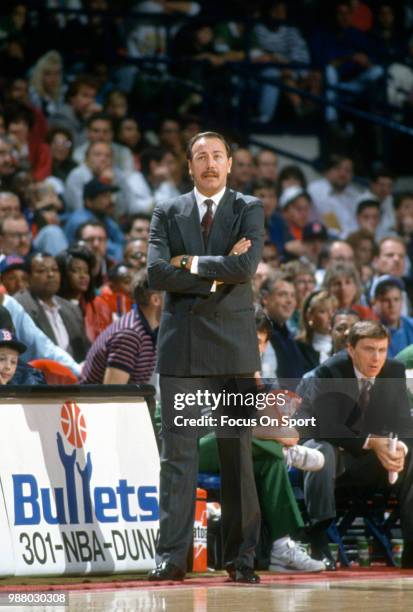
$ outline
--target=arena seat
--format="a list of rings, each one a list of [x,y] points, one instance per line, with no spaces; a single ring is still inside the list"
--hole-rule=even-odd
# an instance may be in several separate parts
[[[48,384],[53,385],[69,385],[78,383],[78,379],[76,376],[68,367],[63,365],[56,361],[48,359],[37,359],[29,362],[29,365],[37,369],[42,371]]]

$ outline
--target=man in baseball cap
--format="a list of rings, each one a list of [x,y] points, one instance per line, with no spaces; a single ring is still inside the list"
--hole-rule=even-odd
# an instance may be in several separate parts
[[[91,220],[95,221],[99,220],[103,223],[106,229],[108,237],[108,256],[117,261],[121,261],[123,256],[124,235],[118,224],[110,215],[112,204],[112,194],[118,190],[118,187],[103,182],[96,178],[92,178],[89,182],[85,184],[83,192],[84,200],[84,208],[78,209],[71,214],[64,229],[67,238],[70,243],[74,241],[77,229],[83,224]]]
[[[28,274],[25,259],[17,255],[6,255],[0,261],[0,268],[1,282],[9,295],[13,295],[21,290],[27,289],[28,285]]]
[[[319,266],[319,257],[324,247],[327,243],[329,239],[327,227],[318,221],[311,221],[304,226],[302,234],[302,239],[305,255],[314,265]]]

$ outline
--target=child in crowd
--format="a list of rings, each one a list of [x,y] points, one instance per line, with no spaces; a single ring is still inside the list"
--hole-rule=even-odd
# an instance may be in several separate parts
[[[19,355],[26,351],[26,346],[22,343],[18,341],[12,332],[6,329],[0,329],[0,384],[5,385],[9,383],[15,374],[17,368]]]

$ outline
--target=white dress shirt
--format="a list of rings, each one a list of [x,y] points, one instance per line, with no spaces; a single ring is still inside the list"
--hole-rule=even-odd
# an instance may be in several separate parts
[[[375,382],[376,378],[372,377],[369,378],[365,376],[353,365],[355,374],[357,379],[358,385],[360,392],[362,391],[363,381],[368,380],[370,383],[372,388]],[[371,436],[368,435],[362,449],[369,449],[369,440]],[[405,443],[401,441],[399,441],[403,448],[406,456],[409,449]]]
[[[64,350],[68,349],[70,342],[68,333],[60,314],[58,304],[53,297],[53,306],[50,306],[43,301],[39,299],[39,303],[40,303],[47,317],[56,338],[57,344],[59,346]]]
[[[214,218],[219,203],[223,196],[226,190],[226,185],[224,188],[214,195],[210,197],[204,195],[194,186],[194,193],[199,213],[200,222],[202,221],[203,217],[207,211],[208,207],[205,203],[205,200],[212,200],[213,202],[211,211]],[[193,274],[198,274],[198,256],[193,256],[190,272]],[[216,290],[216,283],[214,282],[211,288],[211,292]]]

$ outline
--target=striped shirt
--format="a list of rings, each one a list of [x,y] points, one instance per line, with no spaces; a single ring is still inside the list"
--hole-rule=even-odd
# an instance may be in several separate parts
[[[263,24],[259,24],[254,28],[254,33],[258,42],[258,46],[262,51],[274,54],[280,55],[289,62],[294,62],[306,64],[310,62],[310,57],[307,45],[301,34],[297,28],[283,25],[276,29],[269,29]]]
[[[80,382],[88,384],[102,384],[106,368],[111,367],[121,370],[130,374],[129,384],[135,384],[148,383],[155,367],[156,355],[156,334],[152,331],[143,315],[133,309],[114,322],[99,335],[89,351],[82,372]]]

